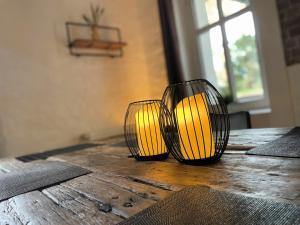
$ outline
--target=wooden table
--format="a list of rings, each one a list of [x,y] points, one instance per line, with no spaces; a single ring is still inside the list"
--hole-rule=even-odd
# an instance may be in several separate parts
[[[246,150],[273,140],[286,133],[291,129],[260,129],[231,131],[228,147],[220,162],[211,165],[201,166],[190,166],[180,164],[171,158],[162,162],[137,162],[133,159],[128,157],[128,150],[124,145],[124,139],[120,136],[99,141],[102,145],[98,147],[90,148],[72,153],[57,155],[48,159],[68,162],[89,169],[92,173],[41,190],[37,190],[11,198],[0,203],[0,224],[69,224],[115,224],[137,213],[185,186],[197,184],[208,186],[212,188],[261,198],[274,199],[278,201],[291,202],[300,205],[300,159],[294,158],[271,157],[244,155]],[[9,159],[0,159],[0,173],[5,173],[21,169],[24,163],[10,157]]]

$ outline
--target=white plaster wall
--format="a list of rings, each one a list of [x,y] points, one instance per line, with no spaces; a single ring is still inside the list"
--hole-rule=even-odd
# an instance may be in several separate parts
[[[275,127],[279,127],[294,126],[295,124],[293,105],[291,94],[291,87],[290,87],[287,69],[285,62],[278,15],[275,0],[265,0],[263,1],[257,0],[252,1],[254,10],[253,11],[254,17],[256,21],[257,35],[259,42],[262,55],[262,62],[267,84],[271,110],[270,117],[270,126]]]
[[[129,102],[142,99],[153,98],[160,98],[167,83],[157,4],[157,0],[103,0],[99,1],[67,0],[0,0],[0,25],[1,29],[0,40],[0,157],[22,155],[28,153],[76,144],[80,142],[79,136],[87,132],[94,139],[121,133],[125,112]],[[76,57],[69,55],[66,41],[65,26],[66,21],[80,22],[82,13],[89,12],[89,2],[100,3],[107,9],[101,24],[121,27],[123,39],[129,43],[124,52],[124,57],[115,59],[96,57]]]

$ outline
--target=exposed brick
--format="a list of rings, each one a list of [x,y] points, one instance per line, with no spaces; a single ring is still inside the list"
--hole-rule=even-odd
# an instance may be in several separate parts
[[[292,28],[291,28],[289,32],[290,36],[290,37],[294,38],[292,37],[296,37],[296,38],[300,36],[300,23],[299,26]]]
[[[291,6],[288,10],[287,8],[286,13],[288,16],[288,17],[293,18],[299,16],[300,10],[300,5],[295,5]]]
[[[285,53],[285,60],[287,65],[291,65],[296,63],[300,63],[300,0],[277,0],[277,6],[280,22],[282,35],[282,39]]]
[[[300,56],[300,49],[298,48],[294,48],[292,51],[292,53],[293,57],[297,57]]]
[[[287,19],[285,19],[285,20],[281,22],[282,26],[292,27],[299,26],[300,24],[300,12],[299,10],[299,15],[294,17],[287,17]]]
[[[287,48],[293,48],[297,47],[298,43],[297,44],[297,40],[291,39],[287,39],[289,40],[284,41],[284,46]]]
[[[296,4],[300,5],[300,1],[298,0],[285,0],[285,1],[290,3],[290,5],[298,5]]]
[[[297,46],[300,47],[300,37],[296,38],[298,39],[297,42]]]
[[[285,9],[289,7],[290,3],[288,0],[277,0],[277,7],[281,9]]]

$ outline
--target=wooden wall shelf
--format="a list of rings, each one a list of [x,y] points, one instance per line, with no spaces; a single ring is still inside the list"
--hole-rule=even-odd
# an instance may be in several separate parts
[[[71,43],[71,47],[78,48],[85,48],[89,49],[89,48],[94,49],[98,49],[115,50],[122,49],[123,47],[127,45],[127,43],[123,42],[106,41],[100,40],[94,40],[80,39],[76,39]]]
[[[92,26],[87,24],[77,23],[71,22],[67,22],[66,25],[68,44],[69,50],[71,55],[78,56],[100,56],[115,57],[119,57],[123,56],[123,48],[128,44],[122,41],[120,29],[115,27],[101,26],[96,26],[96,27],[100,35],[104,33],[113,40],[102,40],[101,38],[94,40],[87,38],[86,36],[90,36],[92,28]],[[86,37],[78,37],[78,33],[85,33],[85,36]],[[75,28],[76,32],[72,32]]]

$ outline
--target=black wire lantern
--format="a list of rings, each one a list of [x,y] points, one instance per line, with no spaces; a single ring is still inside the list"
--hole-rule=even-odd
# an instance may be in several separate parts
[[[212,162],[219,160],[225,150],[229,136],[229,120],[227,107],[222,97],[215,87],[209,81],[202,79],[198,79],[170,85],[165,90],[162,100],[162,106],[160,110],[160,121],[161,131],[168,148],[173,156],[180,162],[188,164],[200,164]]]
[[[159,119],[160,107],[163,107],[160,100],[144,100],[146,101],[141,101],[130,103],[127,110],[125,118],[124,129],[124,134],[127,145],[133,157],[134,157],[138,160],[162,160],[167,158],[169,153],[166,145],[163,138],[160,130]]]

